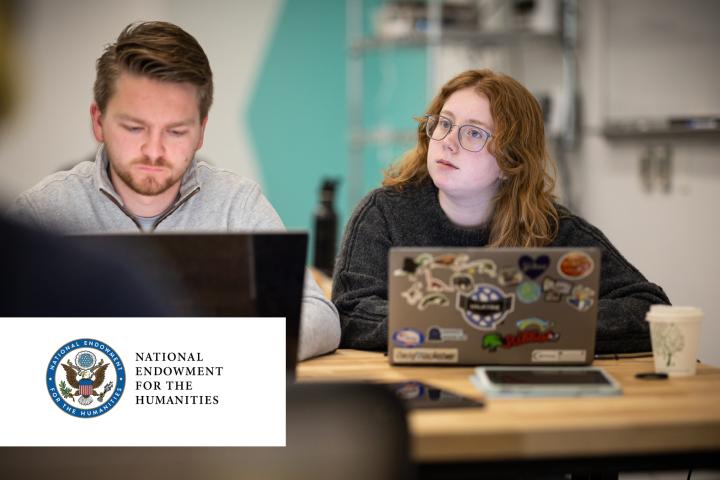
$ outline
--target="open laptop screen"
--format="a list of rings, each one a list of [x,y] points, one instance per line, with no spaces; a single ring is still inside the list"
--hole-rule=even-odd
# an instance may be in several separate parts
[[[286,353],[287,371],[292,374],[296,363],[302,296],[304,282],[307,233],[187,233],[82,235],[71,238],[83,247],[121,258],[140,271],[159,288],[159,301],[176,316],[286,317]]]

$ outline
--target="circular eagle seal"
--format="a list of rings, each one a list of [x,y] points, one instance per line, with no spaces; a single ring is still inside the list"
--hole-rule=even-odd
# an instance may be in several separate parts
[[[95,339],[78,339],[66,343],[56,350],[49,363],[46,378],[47,388],[53,402],[63,411],[73,416],[81,418],[92,418],[102,415],[114,407],[120,399],[125,387],[125,372],[123,363],[116,351],[106,343]]]

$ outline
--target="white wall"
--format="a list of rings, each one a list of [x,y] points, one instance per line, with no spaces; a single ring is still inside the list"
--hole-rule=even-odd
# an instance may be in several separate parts
[[[576,193],[586,218],[601,228],[625,256],[652,281],[662,286],[674,304],[697,305],[705,311],[700,348],[700,360],[720,367],[720,304],[717,300],[720,262],[720,215],[715,209],[720,203],[720,140],[686,140],[676,139],[609,141],[600,133],[605,120],[692,115],[720,115],[720,90],[716,79],[720,77],[720,65],[717,54],[720,38],[717,20],[720,16],[720,2],[701,0],[678,2],[670,0],[607,0],[581,2],[582,56],[581,83],[585,108],[584,141],[577,171]],[[639,173],[640,158],[647,145],[671,144],[675,166],[671,193],[644,192]]]
[[[19,20],[14,24],[16,55],[20,62],[15,71],[20,83],[15,114],[6,120],[0,133],[0,201],[10,199],[51,172],[64,168],[94,154],[96,145],[90,129],[89,111],[95,74],[94,63],[106,44],[113,42],[124,26],[136,20],[164,20],[177,23],[197,38],[209,57],[215,80],[215,102],[211,110],[204,148],[197,154],[218,165],[261,182],[254,151],[244,129],[245,111],[266,46],[275,25],[275,19],[282,5],[282,0],[251,1],[215,0],[203,3],[186,0],[128,0],[121,2],[106,0],[25,0],[17,3]]]

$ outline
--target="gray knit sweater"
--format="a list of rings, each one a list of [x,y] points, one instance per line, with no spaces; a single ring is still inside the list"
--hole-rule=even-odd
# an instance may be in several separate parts
[[[484,229],[464,229],[453,224],[444,213],[439,204],[436,187],[429,181],[420,187],[407,189],[401,192],[386,188],[377,189],[364,198],[355,210],[347,225],[339,256],[336,263],[332,298],[340,314],[342,332],[341,347],[376,350],[385,350],[387,345],[387,261],[389,248],[395,246],[439,246],[480,247],[488,244],[488,231]],[[564,208],[560,208],[561,218],[558,234],[550,246],[599,247],[602,252],[601,278],[596,348],[597,353],[614,353],[651,351],[647,321],[643,320],[650,304],[669,304],[668,298],[660,287],[650,282],[618,252],[600,230]]]
[[[16,219],[34,227],[65,234],[140,232],[141,227],[137,219],[126,209],[120,196],[116,193],[108,175],[108,159],[101,144],[94,162],[82,162],[70,170],[53,174],[19,196],[11,206],[9,214]],[[279,217],[256,183],[227,171],[195,159],[183,178],[178,198],[167,211],[155,220],[152,230],[158,232],[174,232],[284,231],[284,227]],[[326,299],[310,274],[306,273],[302,309],[300,337],[297,356],[301,360],[332,351],[337,348],[341,336],[336,308]]]

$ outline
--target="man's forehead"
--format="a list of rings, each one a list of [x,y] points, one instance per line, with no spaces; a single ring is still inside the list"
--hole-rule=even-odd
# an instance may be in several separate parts
[[[119,120],[124,121],[136,123],[145,123],[146,120],[141,116],[130,112],[118,111],[114,113],[114,117]],[[185,118],[171,121],[167,126],[173,127],[174,126],[189,126],[193,125],[197,123],[197,116]]]
[[[115,81],[115,86],[129,84],[134,84],[143,83],[156,86],[157,87],[163,87],[171,89],[182,89],[193,92],[198,97],[201,88],[197,85],[188,81],[178,81],[160,78],[148,74],[138,73],[126,70],[121,70]]]
[[[141,75],[128,72],[123,72],[116,80],[112,93],[109,97],[104,114],[112,112],[114,116],[128,120],[140,121],[159,112],[174,113],[172,122],[178,124],[193,124],[201,121],[199,108],[200,98],[199,87],[189,82],[176,82],[157,79],[147,75]]]

